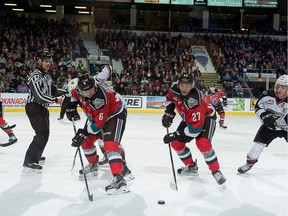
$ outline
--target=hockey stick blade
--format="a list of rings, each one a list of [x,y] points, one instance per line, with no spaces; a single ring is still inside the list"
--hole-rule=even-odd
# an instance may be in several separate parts
[[[89,200],[92,201],[93,201],[93,193],[92,193],[88,195]]]
[[[169,184],[170,188],[176,191],[178,191],[177,185],[175,183],[171,182]]]

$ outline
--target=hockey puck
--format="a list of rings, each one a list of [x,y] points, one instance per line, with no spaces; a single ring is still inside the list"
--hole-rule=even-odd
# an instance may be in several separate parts
[[[158,204],[162,205],[166,203],[165,202],[164,200],[158,200]]]

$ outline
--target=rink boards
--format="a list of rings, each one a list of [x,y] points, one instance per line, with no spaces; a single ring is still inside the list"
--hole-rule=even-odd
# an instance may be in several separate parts
[[[165,104],[166,98],[165,96],[123,96],[126,103],[127,107],[129,113],[163,113],[165,108]],[[247,98],[227,98],[228,105],[224,108],[226,115],[254,115],[254,107],[257,99]],[[27,99],[28,94],[14,93],[2,93],[1,96],[2,101],[2,105],[4,109],[4,112],[25,112],[25,106]],[[57,104],[52,104],[48,109],[52,112],[60,112],[60,106]],[[82,112],[81,108],[78,108],[79,112]]]

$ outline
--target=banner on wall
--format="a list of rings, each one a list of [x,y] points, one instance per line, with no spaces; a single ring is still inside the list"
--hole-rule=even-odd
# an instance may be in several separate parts
[[[133,110],[143,110],[145,113],[145,110],[149,111],[158,110],[164,110],[166,106],[166,96],[123,96],[126,103],[128,109]],[[23,109],[26,103],[28,94],[14,93],[0,93],[0,97],[2,101],[3,108],[11,110],[19,108]],[[224,107],[225,111],[239,112],[243,111],[251,113],[254,113],[254,107],[256,103],[257,99],[227,98],[228,106]],[[58,107],[61,105],[55,103],[48,107]]]
[[[157,96],[147,96],[146,107],[148,109],[165,109],[166,99],[166,98],[164,95],[163,97]]]
[[[27,99],[28,94],[24,93],[26,94],[19,93],[15,94],[5,93],[1,93],[2,105],[3,107],[12,108],[21,108],[25,107],[25,106]]]
[[[143,101],[142,97],[132,96],[124,96],[124,99],[126,103],[128,109],[129,108],[135,109],[139,109],[143,108]]]

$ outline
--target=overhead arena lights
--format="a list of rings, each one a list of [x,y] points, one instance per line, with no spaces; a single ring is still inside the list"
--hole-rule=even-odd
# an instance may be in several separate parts
[[[40,5],[40,7],[47,8],[52,8],[52,5]]]
[[[4,3],[5,6],[17,6],[17,4],[13,3]]]
[[[90,12],[88,11],[78,11],[79,14],[90,14]]]
[[[11,9],[14,11],[24,11],[24,9],[16,8]]]
[[[75,9],[87,9],[87,7],[85,6],[75,6]]]
[[[56,13],[56,10],[44,10],[48,13]]]

